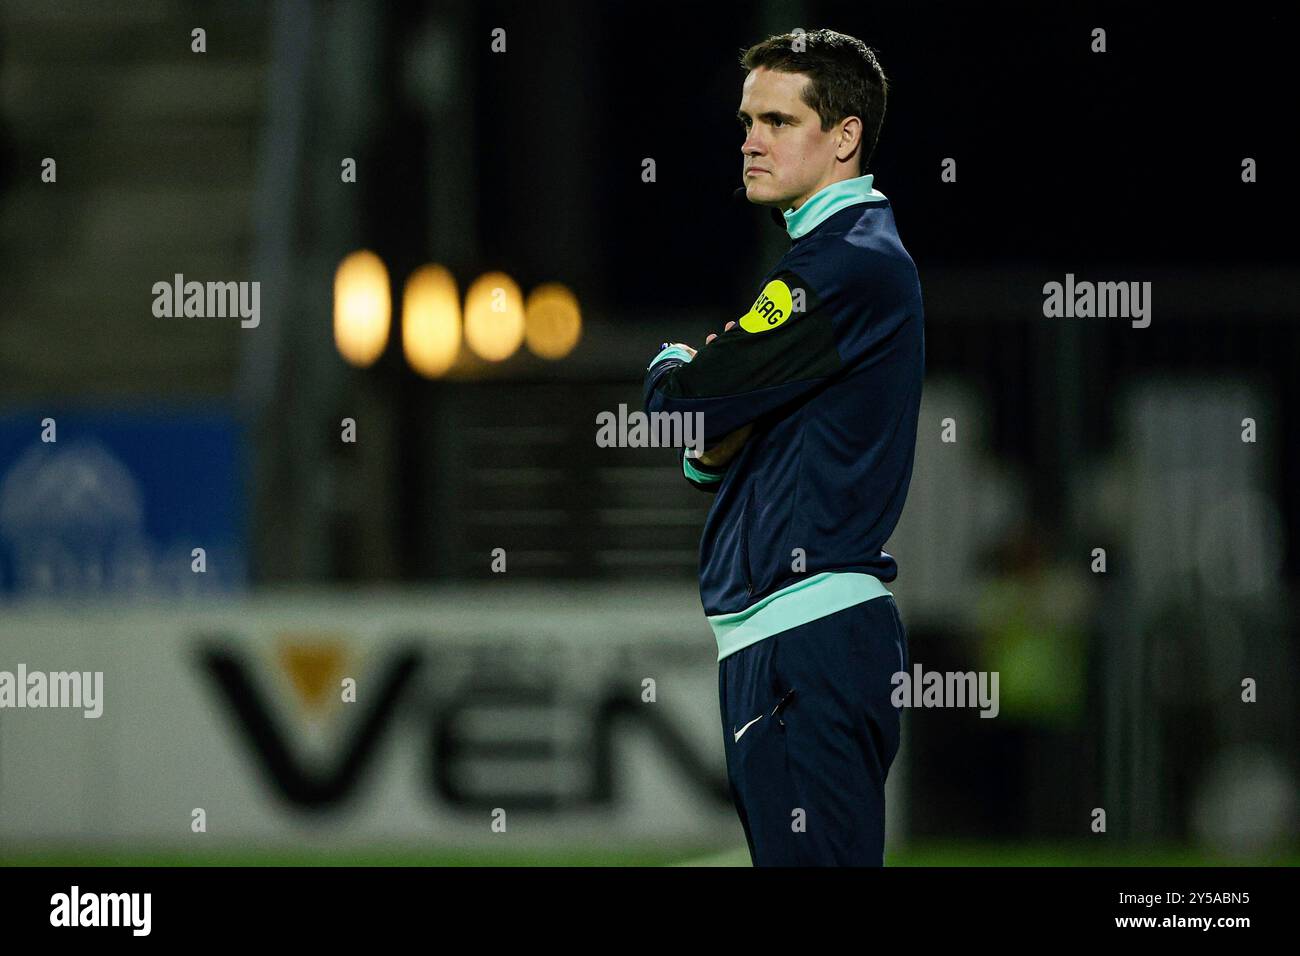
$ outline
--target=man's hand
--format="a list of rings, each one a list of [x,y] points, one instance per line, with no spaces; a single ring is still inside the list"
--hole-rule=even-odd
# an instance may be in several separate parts
[[[713,339],[717,338],[717,333],[712,333],[706,337],[705,344],[709,344]],[[736,325],[736,321],[730,321],[724,328],[724,332],[728,331]]]
[[[705,466],[718,468],[726,466],[744,445],[750,436],[754,423],[749,423],[726,436],[719,444],[705,451],[698,459]]]

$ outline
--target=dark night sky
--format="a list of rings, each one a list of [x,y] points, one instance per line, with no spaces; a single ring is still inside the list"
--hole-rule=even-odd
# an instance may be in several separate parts
[[[826,26],[856,35],[877,49],[892,82],[889,109],[873,168],[877,187],[891,198],[904,242],[920,267],[1041,267],[1053,270],[1294,262],[1296,246],[1291,230],[1279,228],[1296,207],[1287,183],[1283,142],[1295,99],[1282,48],[1288,34],[1275,14],[1227,17],[1217,22],[1114,10],[993,9],[986,5],[883,5],[814,3],[804,29]],[[734,307],[769,263],[758,260],[757,235],[769,225],[760,211],[729,200],[739,181],[739,129],[733,118],[744,74],[736,62],[739,49],[763,37],[753,4],[590,4],[538,7],[498,3],[478,11],[484,33],[500,22],[514,27],[515,45],[507,62],[480,57],[480,116],[524,119],[530,132],[514,142],[493,122],[480,129],[483,183],[516,179],[521,153],[564,170],[574,127],[586,130],[582,174],[590,178],[590,231],[560,240],[579,243],[597,298],[616,311],[680,305],[683,293],[696,308]],[[483,219],[501,226],[484,239],[488,257],[515,262],[526,275],[538,242],[528,242],[528,186],[483,192]],[[538,70],[579,70],[584,88],[581,102],[554,102],[529,93]],[[571,44],[558,59],[544,37],[577,25],[584,38],[575,58]],[[1239,164],[1246,155],[1258,159],[1260,183],[1242,184]],[[656,185],[640,182],[640,159],[648,155],[659,164]],[[1107,28],[1108,53],[1089,52],[1092,27]],[[957,158],[958,183],[939,182],[942,158]]]

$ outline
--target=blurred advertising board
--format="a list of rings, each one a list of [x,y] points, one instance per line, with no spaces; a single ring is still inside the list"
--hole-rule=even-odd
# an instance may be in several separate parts
[[[0,617],[0,671],[103,673],[99,717],[73,707],[0,709],[0,839],[8,843],[65,842],[188,845],[199,840],[246,845],[367,845],[389,841],[471,846],[493,840],[541,844],[680,839],[684,841],[743,839],[728,796],[717,705],[716,649],[691,587],[506,585],[505,581],[400,593],[300,592],[142,606],[139,601],[70,609],[24,607]],[[194,830],[201,809],[206,832]]]

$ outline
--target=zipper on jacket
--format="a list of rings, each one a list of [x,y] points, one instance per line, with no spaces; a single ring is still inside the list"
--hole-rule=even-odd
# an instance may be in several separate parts
[[[753,591],[750,566],[748,555],[748,515],[753,499],[753,492],[752,487],[742,509],[740,541],[741,562],[748,595]]]

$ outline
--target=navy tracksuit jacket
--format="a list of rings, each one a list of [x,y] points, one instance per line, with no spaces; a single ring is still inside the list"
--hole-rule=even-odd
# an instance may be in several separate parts
[[[700,598],[719,645],[721,703],[733,791],[755,863],[882,863],[884,778],[898,745],[898,713],[887,704],[892,672],[905,669],[905,633],[885,583],[897,575],[896,560],[882,549],[900,518],[911,476],[924,367],[923,308],[917,272],[897,233],[891,207],[868,175],[830,185],[784,216],[793,245],[765,278],[751,310],[693,357],[672,345],[659,352],[646,371],[644,394],[646,412],[702,413],[706,449],[745,424],[754,426],[748,441],[725,468],[708,468],[687,454],[680,459],[687,480],[716,496],[704,527],[700,551]],[[836,781],[834,792],[817,793],[816,779]]]

